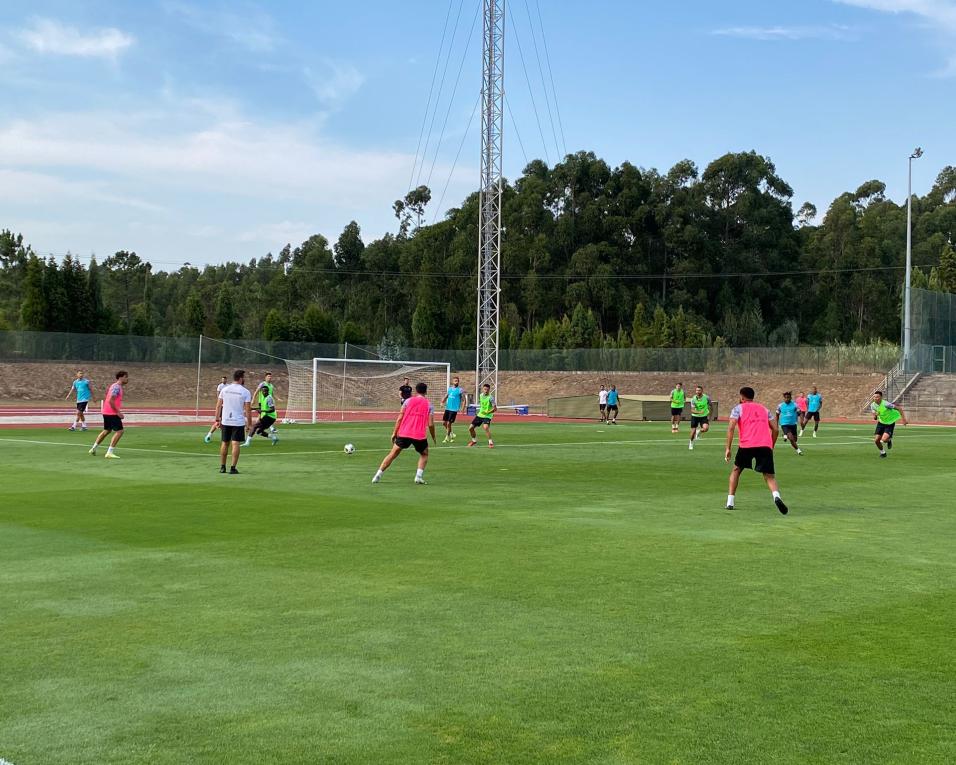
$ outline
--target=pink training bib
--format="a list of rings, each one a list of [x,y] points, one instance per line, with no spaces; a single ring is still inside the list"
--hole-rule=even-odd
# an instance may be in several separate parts
[[[739,404],[740,416],[738,422],[739,432],[739,444],[742,448],[771,447],[772,443],[769,411],[763,406],[755,402],[744,402]]]
[[[427,437],[429,417],[432,408],[428,399],[422,396],[414,396],[406,400],[403,406],[404,417],[399,427],[398,436],[417,440],[421,440]]]
[[[101,413],[109,415],[118,415],[118,410],[109,403],[112,396],[117,406],[121,406],[123,394],[123,386],[118,382],[111,385],[103,399],[101,407]]]

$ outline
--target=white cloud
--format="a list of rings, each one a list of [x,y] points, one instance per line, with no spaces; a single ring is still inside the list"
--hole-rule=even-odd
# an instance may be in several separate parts
[[[824,25],[822,26],[739,26],[723,28],[714,30],[713,34],[717,35],[764,41],[793,41],[813,39],[824,40],[847,40],[854,39],[854,34],[849,27],[838,25]]]
[[[366,78],[353,65],[341,62],[326,61],[325,72],[318,73],[307,67],[303,71],[304,77],[321,103],[328,105],[337,105],[358,91]]]
[[[52,174],[0,168],[0,199],[16,203],[36,205],[65,200],[102,202],[112,206],[121,206],[152,213],[163,211],[162,206],[124,194],[111,193],[103,181],[72,181]]]
[[[229,10],[221,9],[215,10],[198,7],[187,3],[171,0],[163,5],[167,13],[177,17],[195,29],[209,35],[225,37],[240,47],[254,53],[265,53],[273,50],[283,41],[275,29],[275,24],[271,16],[254,5],[246,4],[238,4]]]
[[[379,149],[357,149],[329,139],[322,131],[322,122],[290,123],[253,120],[225,102],[212,100],[210,109],[199,108],[195,99],[176,101],[169,96],[157,100],[150,111],[127,113],[117,111],[53,113],[37,119],[0,120],[0,193],[1,207],[19,204],[19,217],[32,219],[43,209],[59,210],[58,219],[75,220],[94,210],[104,229],[98,234],[71,239],[43,228],[25,232],[37,244],[106,251],[117,247],[138,248],[161,261],[176,258],[204,261],[257,255],[321,232],[332,239],[350,219],[360,220],[366,237],[378,236],[395,226],[390,204],[406,192],[412,155]],[[459,165],[452,178],[447,199],[460,199],[475,188],[476,170]],[[126,222],[135,211],[137,219],[164,227],[165,235],[145,226],[134,231]],[[441,163],[435,170],[443,185],[451,166]],[[132,232],[121,242],[123,231]]]
[[[84,32],[74,27],[67,26],[55,20],[39,18],[33,21],[31,26],[20,31],[19,38],[36,52],[72,56],[115,59],[135,42],[133,37],[115,28],[106,28]]]
[[[941,38],[947,62],[937,74],[941,76],[956,76],[956,0],[832,0],[841,4],[886,13],[911,15],[922,21],[931,32]]]

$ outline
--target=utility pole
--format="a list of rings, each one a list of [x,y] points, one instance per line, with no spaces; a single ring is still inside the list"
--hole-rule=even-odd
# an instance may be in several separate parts
[[[502,146],[504,95],[504,34],[505,0],[483,0],[483,61],[481,103],[481,156],[478,258],[477,338],[476,351],[476,378],[475,401],[485,383],[489,385],[497,398],[498,392],[500,266],[502,201]]]
[[[906,256],[904,292],[904,337],[903,360],[903,372],[909,372],[912,361],[911,356],[911,282],[912,260],[912,170],[913,160],[922,157],[923,151],[918,146],[909,157],[908,172],[907,219],[906,244]]]

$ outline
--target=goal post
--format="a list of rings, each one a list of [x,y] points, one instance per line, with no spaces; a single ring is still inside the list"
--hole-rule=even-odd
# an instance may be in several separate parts
[[[395,413],[401,402],[399,389],[404,377],[408,377],[411,386],[423,381],[428,387],[427,397],[437,410],[450,384],[451,366],[449,362],[431,361],[337,358],[315,357],[311,364],[311,390],[307,392],[296,386],[296,394],[293,398],[292,365],[290,361],[290,384],[289,409],[299,410],[298,403],[306,399],[310,402],[311,422],[318,422],[321,414],[345,420],[347,414]]]

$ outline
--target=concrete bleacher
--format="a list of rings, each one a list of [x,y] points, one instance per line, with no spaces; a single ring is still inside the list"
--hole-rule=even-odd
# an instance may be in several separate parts
[[[910,420],[920,422],[956,422],[956,374],[946,374],[935,373],[920,375],[916,381],[902,396],[897,402],[903,409]]]

